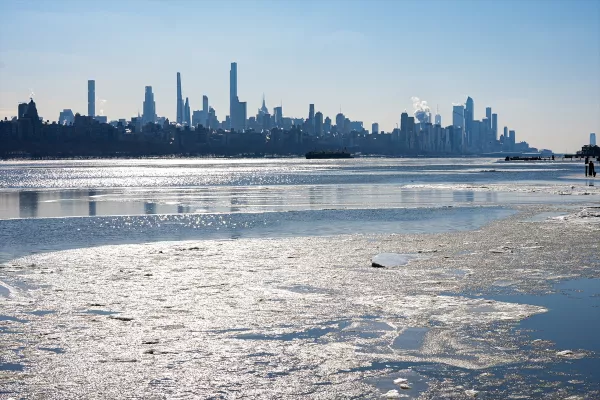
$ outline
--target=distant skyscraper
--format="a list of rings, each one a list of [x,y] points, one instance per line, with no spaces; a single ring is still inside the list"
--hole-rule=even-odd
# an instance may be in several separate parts
[[[323,115],[321,112],[317,112],[314,117],[314,130],[316,135],[318,136],[322,136],[323,134],[323,125],[324,121],[323,119]]]
[[[513,150],[516,142],[516,134],[514,130],[510,130],[509,133],[509,141],[511,148],[511,150]]]
[[[453,126],[455,127],[459,127],[464,128],[465,124],[464,111],[465,111],[464,106],[460,105],[456,105],[454,106],[453,107]]]
[[[309,132],[310,134],[314,134],[315,132],[314,126],[315,122],[315,109],[314,104],[309,104],[308,126]]]
[[[371,134],[378,134],[379,132],[379,124],[377,123],[373,123],[372,126]]]
[[[232,61],[230,69],[230,120],[231,128],[235,128],[236,122],[236,114],[238,110],[237,103],[238,103],[237,84],[237,63]]]
[[[400,124],[400,128],[402,132],[408,132],[408,115],[406,112],[402,112],[404,113],[401,113]]]
[[[411,116],[407,118],[407,122],[406,124],[407,128],[406,132],[409,134],[411,134],[415,132],[415,118]]]
[[[441,115],[439,113],[439,107],[436,107],[436,114],[434,118],[435,118],[435,125],[440,125],[441,127]],[[467,101],[468,102],[470,98],[468,98]],[[472,104],[472,100],[471,98],[471,102]]]
[[[258,113],[259,117],[260,115],[269,114],[268,108],[266,105],[266,99],[264,93],[263,95],[262,104],[260,110],[259,108]]]
[[[282,106],[278,106],[280,107],[275,107],[274,110],[275,126],[279,128],[281,128],[283,125],[283,119]]]
[[[474,120],[471,125],[470,140],[469,144],[472,150],[477,151],[481,151],[485,142],[485,138],[481,135],[483,135],[484,127],[482,122],[478,120]]]
[[[95,115],[95,80],[88,80],[88,116],[94,117]]]
[[[203,100],[202,115],[198,115],[197,118],[196,123],[193,122],[195,127],[198,123],[199,124],[203,125],[204,127],[208,127],[209,110],[209,106],[208,97],[205,95],[203,95]]]
[[[488,122],[488,129],[490,129],[491,131],[492,125],[491,127],[492,121],[492,108],[490,107],[486,107],[486,118]]]
[[[469,96],[466,101],[465,107],[465,111],[470,113],[472,118],[474,118],[474,103],[473,99]]]
[[[217,129],[219,123],[218,122],[214,108],[210,107],[209,108],[209,114],[207,123],[209,129]]]
[[[455,149],[461,149],[464,144],[465,134],[465,123],[464,106],[460,105],[454,105],[453,108],[453,124],[455,134],[460,135],[455,142]]]
[[[492,115],[492,123],[491,121],[492,127],[491,126],[493,137],[494,140],[498,140],[498,127],[497,114],[495,113],[493,114]]]
[[[339,133],[343,133],[344,131],[344,126],[345,116],[341,112],[336,115],[336,124],[337,132]]]
[[[177,72],[177,110],[176,121],[178,124],[182,124],[184,119],[184,105],[182,95],[181,79],[181,75],[180,72]]]
[[[489,148],[491,145],[491,123],[487,118],[482,118],[481,123],[479,128],[480,142],[482,146],[486,146],[486,150],[490,150]]]
[[[154,97],[151,86],[145,86],[145,99],[143,103],[143,109],[142,124],[145,125],[149,123],[156,123],[156,111]]]
[[[505,126],[503,129],[503,134],[505,142],[507,139],[508,141],[508,127]]]
[[[465,130],[466,134],[470,137],[472,136],[471,131],[472,121],[473,123],[474,117],[474,102],[472,98],[468,97],[466,101],[464,115],[465,113]]]
[[[202,110],[208,115],[209,111],[209,101],[207,96],[205,95],[203,95],[203,106]]]
[[[594,133],[590,133],[590,145],[595,146],[596,144],[596,134]]]
[[[237,88],[237,65],[236,61],[231,63],[230,74],[230,99],[234,99],[238,97]]]
[[[189,98],[186,97],[184,109],[184,120],[183,122],[189,126],[191,126],[191,113],[189,101]]]

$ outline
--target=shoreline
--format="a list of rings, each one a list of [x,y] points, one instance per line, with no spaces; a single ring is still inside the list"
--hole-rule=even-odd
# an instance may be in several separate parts
[[[57,156],[39,157],[0,157],[0,162],[29,161],[60,161],[97,160],[149,160],[192,159],[283,159],[295,158],[305,159],[305,154],[284,154],[232,155],[204,155],[200,154],[192,155],[175,154],[171,155],[110,156],[75,156],[61,157]],[[382,158],[387,159],[441,159],[445,158],[454,159],[496,159],[500,162],[511,163],[583,163],[583,158],[578,159],[572,158],[566,159],[557,157],[556,160],[545,159],[539,160],[513,160],[505,161],[504,156],[491,156],[483,154],[479,155],[391,155],[369,154],[354,155],[352,159],[362,158],[369,159],[378,159]],[[341,160],[339,158],[332,160]]]

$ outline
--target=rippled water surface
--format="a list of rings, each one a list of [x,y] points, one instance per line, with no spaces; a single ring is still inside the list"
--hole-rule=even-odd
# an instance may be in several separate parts
[[[0,163],[0,260],[34,251],[43,251],[103,244],[200,238],[272,237],[364,233],[409,233],[449,231],[476,228],[491,221],[511,214],[510,205],[586,201],[586,196],[564,196],[564,191],[572,192],[570,180],[562,177],[575,173],[580,166],[572,163],[506,163],[491,159],[389,159],[370,158],[346,160],[259,159],[88,160]],[[579,181],[575,195],[584,189]]]

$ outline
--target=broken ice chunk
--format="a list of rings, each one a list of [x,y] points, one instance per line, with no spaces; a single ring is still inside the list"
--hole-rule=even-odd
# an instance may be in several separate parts
[[[372,258],[372,267],[377,268],[396,267],[406,265],[413,257],[409,255],[404,254],[390,253],[380,253]]]

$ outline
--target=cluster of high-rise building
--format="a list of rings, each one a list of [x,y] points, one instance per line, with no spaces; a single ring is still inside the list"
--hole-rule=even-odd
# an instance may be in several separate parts
[[[145,86],[142,114],[128,120],[122,119],[111,121],[111,125],[124,135],[151,133],[155,139],[162,131],[166,142],[176,135],[163,133],[180,131],[207,134],[214,133],[224,145],[247,138],[255,143],[283,140],[292,148],[285,150],[293,153],[293,143],[326,148],[341,147],[353,147],[355,151],[401,155],[451,155],[533,151],[526,142],[517,143],[515,130],[510,130],[505,126],[500,134],[497,114],[488,106],[482,119],[475,119],[475,101],[469,96],[463,104],[453,105],[451,125],[443,126],[439,108],[433,118],[427,103],[412,97],[415,109],[410,116],[407,111],[401,113],[399,125],[390,132],[381,131],[378,122],[372,123],[370,133],[363,125],[363,121],[353,121],[340,111],[333,119],[318,111],[314,103],[309,103],[306,118],[297,118],[284,116],[282,103],[270,112],[263,93],[262,104],[254,116],[247,116],[247,103],[239,100],[238,91],[238,65],[233,61],[230,68],[229,97],[229,114],[221,122],[217,117],[215,109],[209,105],[208,95],[202,95],[202,109],[191,111],[190,97],[183,97],[181,72],[176,74],[176,119],[174,123],[158,115],[152,86]],[[92,121],[108,123],[106,116],[96,114],[96,81],[88,80],[88,118]],[[59,114],[58,125],[73,125],[77,120],[81,124],[84,120],[70,109],[65,109]],[[18,111],[19,119],[24,118],[28,107],[28,103],[21,103]],[[296,138],[290,141],[282,138],[287,136]],[[87,126],[94,127],[86,122]]]
[[[503,134],[499,135],[498,128],[498,116],[489,106],[485,110],[485,117],[480,120],[475,119],[474,100],[469,96],[464,104],[453,106],[452,124],[443,128],[439,110],[433,119],[430,112],[422,109],[416,110],[410,118],[406,112],[401,114],[400,127],[390,132],[392,141],[398,150],[411,153],[425,152],[456,153],[473,153],[527,150],[528,144],[516,142],[515,131],[504,127]],[[215,110],[208,105],[208,97],[204,94],[202,110],[193,111],[190,119],[189,98],[183,101],[181,83],[181,74],[177,72],[177,124],[190,126],[194,128],[200,125],[206,128],[227,130],[239,132],[250,131],[268,131],[274,128],[289,130],[294,127],[302,130],[305,134],[317,137],[348,134],[352,132],[367,133],[362,121],[352,121],[341,112],[335,116],[335,121],[315,109],[315,104],[309,104],[307,118],[284,117],[282,104],[273,108],[272,114],[268,108],[263,94],[262,105],[255,116],[247,116],[247,103],[240,100],[238,94],[238,65],[234,61],[230,66],[229,98],[229,115],[220,123],[217,118]],[[154,110],[150,110],[150,117],[143,117],[143,125],[157,118]],[[379,124],[375,122],[371,127],[371,134],[380,134]]]

